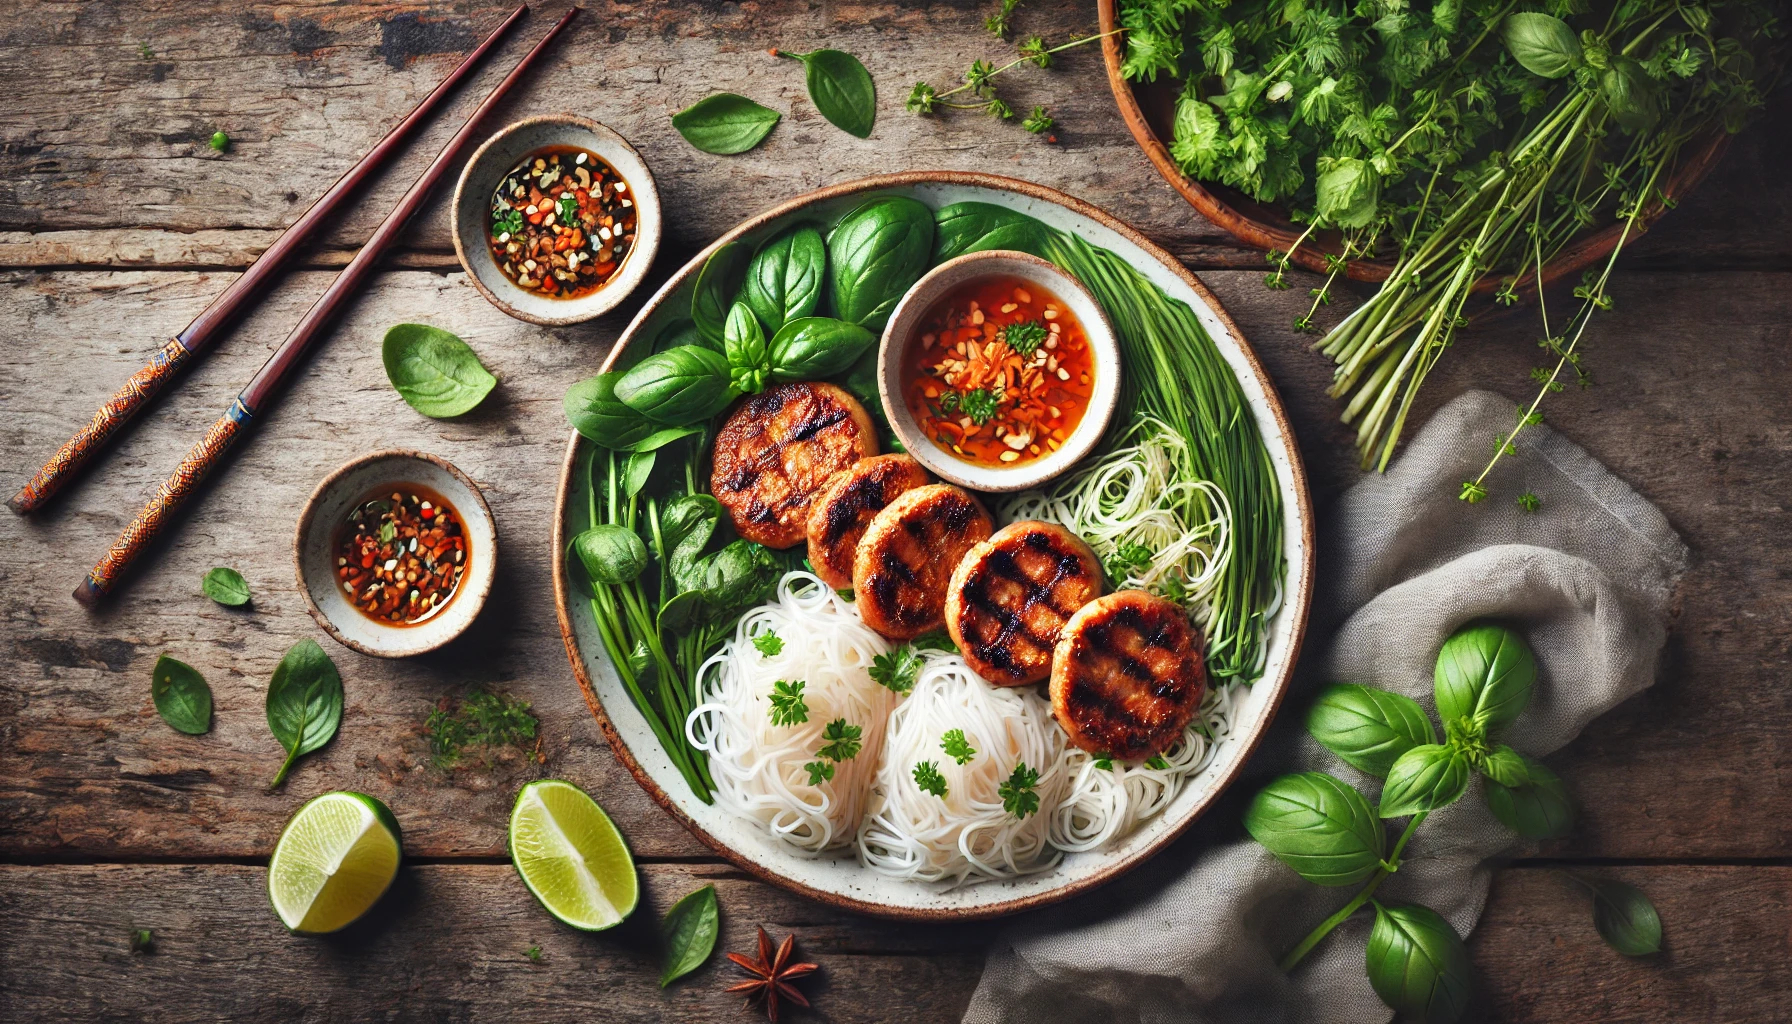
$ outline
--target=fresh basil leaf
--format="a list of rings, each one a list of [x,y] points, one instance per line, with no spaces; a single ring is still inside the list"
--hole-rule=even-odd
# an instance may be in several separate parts
[[[208,732],[211,726],[213,704],[212,693],[202,675],[193,667],[163,654],[158,659],[152,671],[152,698],[159,715],[173,729],[191,735],[200,735]]]
[[[1458,630],[1443,645],[1437,657],[1434,676],[1437,711],[1444,722],[1466,717],[1477,719],[1490,733],[1514,721],[1528,704],[1537,675],[1536,662],[1528,645],[1514,630],[1495,624],[1475,623]]]
[[[808,92],[818,111],[835,126],[859,138],[868,138],[873,130],[876,113],[875,86],[869,73],[856,57],[839,50],[822,49],[807,53],[790,53],[780,51],[781,55],[799,60],[804,64]]]
[[[672,124],[691,145],[704,152],[719,155],[732,155],[747,151],[758,145],[772,130],[781,117],[779,113],[740,95],[729,93],[715,93],[673,115]]]
[[[447,418],[461,415],[474,409],[495,387],[497,379],[485,369],[471,349],[457,336],[430,325],[405,323],[393,326],[385,335],[382,346],[382,359],[390,382],[408,404],[417,411],[432,418]]]
[[[1613,55],[1606,69],[1601,72],[1599,79],[1600,94],[1611,114],[1625,131],[1632,134],[1652,128],[1660,118],[1660,109],[1656,86],[1640,63],[1629,57]]]
[[[658,628],[663,632],[682,633],[707,623],[711,617],[711,610],[702,593],[695,590],[687,590],[673,596],[660,607],[656,620]]]
[[[692,892],[677,902],[667,914],[661,926],[667,949],[667,962],[660,979],[661,988],[700,967],[711,954],[719,935],[719,910],[715,887],[712,883]]]
[[[819,231],[811,225],[804,224],[793,228],[768,241],[754,254],[746,270],[742,299],[770,332],[774,333],[789,321],[812,315],[819,305],[827,267],[826,246]]]
[[[651,355],[624,373],[614,386],[615,396],[625,405],[651,420],[669,426],[684,426],[710,419],[732,400],[726,359],[721,353],[699,346],[682,346]]]
[[[877,374],[878,362],[877,346],[868,346],[847,370],[840,384],[863,404],[875,421],[887,429],[888,423],[882,403]]]
[[[724,350],[726,332],[726,319],[740,290],[749,260],[749,249],[742,242],[731,242],[716,250],[705,262],[694,283],[692,297],[692,318],[699,331],[713,342],[712,346],[718,353]]]
[[[1525,760],[1517,751],[1507,745],[1496,745],[1476,767],[1487,778],[1493,782],[1508,787],[1524,786],[1530,780]]]
[[[1658,912],[1646,895],[1636,888],[1619,881],[1602,880],[1587,883],[1594,891],[1594,924],[1608,945],[1622,954],[1633,957],[1649,955],[1661,951],[1662,927]]]
[[[873,332],[856,324],[824,317],[804,317],[785,324],[772,339],[770,347],[771,377],[779,381],[801,381],[828,378],[846,371],[866,352],[872,350],[877,338]]]
[[[1381,818],[1402,817],[1436,810],[1453,803],[1463,797],[1472,776],[1467,757],[1456,747],[1426,743],[1412,748],[1398,758],[1391,767],[1381,795],[1379,814]]]
[[[711,348],[721,352],[720,339],[711,339],[700,331],[691,319],[679,318],[671,321],[656,336],[652,351],[657,352],[688,344]]]
[[[657,457],[657,449],[632,452],[625,464],[622,482],[624,493],[631,498],[638,495],[647,482],[655,465]]]
[[[1433,1024],[1450,1024],[1460,1018],[1468,1004],[1472,983],[1466,946],[1452,926],[1432,909],[1417,905],[1376,906],[1376,916],[1366,949],[1366,967],[1370,983],[1383,1002],[1397,1012]]]
[[[1415,746],[1436,743],[1436,733],[1419,703],[1403,695],[1356,684],[1331,684],[1322,691],[1307,718],[1307,728],[1319,742],[1355,768],[1379,778],[1385,778],[1396,759]]]
[[[1281,776],[1258,793],[1247,810],[1243,823],[1254,839],[1307,880],[1323,886],[1347,886],[1366,880],[1381,865],[1385,849],[1385,831],[1360,792],[1335,777],[1321,773],[1303,773]]]
[[[251,596],[245,579],[236,569],[225,567],[215,567],[207,572],[202,579],[202,592],[209,598],[219,604],[232,607],[238,607],[248,603]]]
[[[1520,785],[1508,786],[1489,780],[1484,798],[1496,818],[1523,838],[1537,840],[1559,837],[1568,833],[1572,828],[1574,815],[1565,787],[1558,776],[1540,762],[1526,758],[1524,762],[1527,781]]]
[[[340,724],[343,705],[343,689],[339,673],[333,662],[315,641],[304,639],[290,647],[275,669],[267,692],[266,715],[272,733],[288,754],[270,785],[270,789],[279,787],[298,758],[320,748],[336,734]]]
[[[904,294],[930,268],[934,239],[934,214],[916,199],[900,196],[887,196],[867,201],[841,219],[827,240],[831,304],[836,318],[880,331]]]
[[[573,547],[590,578],[595,582],[614,585],[626,584],[638,578],[647,565],[649,556],[644,543],[634,531],[615,523],[602,523],[582,532],[573,540]]]
[[[625,450],[659,430],[658,425],[621,402],[615,395],[615,384],[623,375],[615,370],[576,383],[565,393],[563,407],[568,420],[581,436],[599,445],[616,450]]]
[[[933,260],[936,264],[965,254],[995,249],[1016,250],[1042,257],[1046,236],[1045,228],[1033,218],[1005,207],[979,202],[961,202],[942,208],[935,216],[936,227]]]
[[[656,451],[677,440],[704,433],[703,426],[688,426],[684,427],[671,427],[659,429],[631,445],[629,451],[636,454]]]
[[[757,394],[765,388],[771,369],[770,348],[759,320],[746,302],[736,302],[728,315],[725,328],[725,352],[729,369],[730,385],[734,391],[744,394]]]
[[[1501,26],[1501,36],[1509,52],[1525,69],[1538,76],[1551,79],[1560,78],[1584,63],[1583,49],[1573,30],[1561,19],[1548,14],[1533,12],[1520,12],[1507,15]]]

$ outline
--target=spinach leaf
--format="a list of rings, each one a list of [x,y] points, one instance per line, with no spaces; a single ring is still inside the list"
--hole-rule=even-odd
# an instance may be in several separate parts
[[[669,427],[660,429],[630,446],[629,451],[636,454],[655,451],[671,443],[684,438],[704,433],[705,427],[699,426]]]
[[[1424,744],[1412,748],[1395,760],[1389,771],[1381,796],[1379,814],[1383,818],[1401,817],[1436,810],[1455,802],[1465,793],[1472,774],[1466,755],[1458,747],[1435,744]]]
[[[722,512],[720,503],[711,495],[699,493],[682,495],[669,501],[661,513],[661,538],[667,552],[667,566],[680,590],[694,589],[698,577],[692,569],[713,536],[719,524]]]
[[[764,390],[771,368],[770,349],[760,322],[745,302],[736,302],[729,314],[725,332],[725,348],[731,388],[738,393],[755,394]]]
[[[1451,1024],[1464,1013],[1472,990],[1467,948],[1450,924],[1433,910],[1417,905],[1376,906],[1376,916],[1366,950],[1366,966],[1370,983],[1383,1002],[1396,1011],[1433,1024]]]
[[[444,418],[462,415],[477,406],[496,385],[497,379],[485,369],[471,349],[457,336],[430,325],[406,323],[396,325],[387,331],[382,344],[382,358],[389,380],[405,401],[417,411],[432,418]]]
[[[779,381],[803,381],[830,377],[848,370],[865,352],[873,350],[877,337],[873,332],[856,324],[824,317],[804,317],[785,324],[772,339],[770,350],[771,377]]]
[[[208,685],[196,668],[163,654],[158,659],[152,671],[152,698],[159,715],[173,729],[191,735],[200,735],[209,731],[212,717],[213,699]]]
[[[934,217],[927,207],[911,197],[889,196],[870,200],[845,216],[827,239],[831,304],[837,318],[875,330],[881,329],[906,291],[930,268],[934,238]]]
[[[711,954],[719,934],[719,910],[715,887],[712,883],[692,892],[677,902],[666,915],[661,927],[669,957],[659,982],[662,988],[700,967]]]
[[[730,388],[727,361],[720,352],[697,346],[681,346],[651,355],[624,373],[614,386],[615,396],[625,405],[651,420],[668,426],[685,426],[709,419],[724,408],[734,396]]]
[[[1496,818],[1523,838],[1537,840],[1563,836],[1571,830],[1574,814],[1565,787],[1558,776],[1539,761],[1526,758],[1524,762],[1526,779],[1522,785],[1509,786],[1490,780],[1486,787],[1485,800]]]
[[[1490,781],[1509,787],[1525,785],[1529,781],[1528,770],[1524,758],[1512,748],[1503,744],[1495,746],[1474,766]]]
[[[1245,814],[1245,826],[1254,839],[1307,880],[1323,886],[1345,886],[1364,881],[1380,867],[1385,851],[1385,832],[1361,794],[1349,785],[1325,773],[1303,773],[1281,776],[1258,793]]]
[[[1646,895],[1636,888],[1623,882],[1604,880],[1588,883],[1576,878],[1594,892],[1594,923],[1601,936],[1615,950],[1627,956],[1638,957],[1661,951],[1662,927],[1658,912]]]
[[[1460,629],[1443,644],[1436,662],[1434,677],[1437,711],[1446,723],[1461,718],[1473,718],[1491,732],[1514,721],[1529,702],[1537,673],[1536,662],[1528,645],[1515,631],[1496,624],[1478,622]]]
[[[647,449],[632,453],[625,463],[622,484],[625,495],[631,498],[639,494],[649,478],[657,460],[657,449]]]
[[[738,538],[715,553],[700,560],[693,567],[702,573],[694,589],[700,593],[712,612],[719,616],[757,604],[768,598],[776,586],[780,573],[778,562],[769,550],[762,545]]]
[[[298,757],[319,749],[335,735],[340,724],[343,706],[343,689],[339,673],[333,662],[314,640],[304,639],[290,647],[275,669],[267,692],[266,713],[270,730],[288,754],[268,788],[276,788],[282,783]]]
[[[1332,684],[1323,690],[1307,718],[1307,728],[1320,743],[1360,771],[1384,779],[1395,760],[1414,746],[1436,743],[1436,733],[1418,702],[1402,695],[1355,684]]]
[[[933,263],[937,263],[970,253],[996,249],[1016,250],[1043,257],[1046,233],[1042,225],[1033,218],[1005,207],[979,202],[960,202],[943,208],[935,215],[936,227]]]
[[[774,333],[790,321],[813,314],[819,303],[827,265],[826,247],[819,230],[804,223],[766,242],[754,255],[747,267],[742,298],[768,330]]]
[[[706,260],[693,285],[692,304],[692,318],[698,330],[713,343],[712,347],[721,352],[725,344],[726,319],[739,292],[749,259],[749,251],[742,242],[731,242],[718,249]]]
[[[573,540],[573,548],[593,582],[615,585],[627,584],[640,576],[648,561],[648,553],[644,543],[634,531],[615,523],[603,523],[582,532]]]
[[[747,151],[759,144],[772,130],[781,117],[779,113],[737,94],[716,92],[672,116],[672,124],[691,145],[704,152],[719,155],[731,155]]]
[[[798,60],[804,64],[807,90],[818,111],[835,126],[859,138],[868,138],[873,130],[876,113],[875,85],[868,72],[856,57],[839,50],[823,49],[805,53],[775,51],[778,55]]]
[[[622,376],[620,371],[611,371],[576,383],[565,393],[563,407],[568,420],[581,436],[601,446],[618,450],[625,450],[656,432],[658,425],[623,403],[615,394],[615,385]]]
[[[1507,15],[1500,27],[1501,37],[1511,55],[1528,71],[1546,79],[1561,78],[1584,63],[1583,49],[1574,31],[1561,19],[1544,13],[1520,12]]]
[[[219,604],[232,607],[238,607],[248,603],[251,595],[246,581],[238,571],[227,567],[215,567],[207,572],[202,579],[202,592],[209,598]]]

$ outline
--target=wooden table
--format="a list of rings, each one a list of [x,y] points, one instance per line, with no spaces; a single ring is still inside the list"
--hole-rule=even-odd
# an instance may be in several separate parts
[[[44,514],[0,519],[0,1020],[744,1020],[720,958],[669,991],[656,987],[655,923],[672,899],[713,880],[724,905],[723,949],[747,949],[754,924],[792,932],[824,972],[809,988],[819,1020],[956,1020],[975,985],[992,927],[906,927],[843,914],[752,880],[715,858],[646,798],[604,746],[573,682],[553,619],[548,541],[567,386],[592,372],[635,307],[578,328],[540,330],[501,316],[462,279],[440,201],[410,230],[408,244],[138,576],[99,614],[68,597],[88,565],[291,326],[450,132],[451,113],[250,319]],[[1553,762],[1584,811],[1577,832],[1501,869],[1472,947],[1484,1017],[1520,1021],[1767,1021],[1792,1015],[1787,909],[1792,900],[1792,746],[1792,411],[1792,266],[1787,103],[1780,102],[1700,191],[1630,254],[1586,351],[1598,387],[1550,401],[1548,417],[1661,507],[1695,550],[1657,686],[1597,722]],[[6,0],[0,19],[0,333],[14,348],[0,375],[0,451],[11,488],[425,92],[503,15],[490,1],[244,6],[218,0]],[[1262,260],[1199,219],[1157,177],[1119,123],[1094,50],[1066,53],[1058,70],[1014,73],[1013,105],[1050,104],[1060,121],[1056,145],[983,117],[914,118],[899,107],[913,80],[949,81],[974,58],[997,52],[980,26],[988,4],[598,2],[500,118],[568,109],[613,125],[645,153],[665,196],[669,231],[656,279],[742,216],[812,188],[888,169],[990,170],[1043,182],[1111,209],[1184,258],[1218,294],[1274,373],[1298,430],[1321,507],[1357,476],[1321,359],[1290,329],[1310,283],[1276,293],[1261,286]],[[472,635],[441,654],[393,663],[357,656],[322,637],[296,592],[289,550],[295,511],[324,472],[362,451],[400,445],[446,456],[482,484],[505,546],[495,596]],[[289,937],[265,905],[264,862],[285,819],[306,796],[346,787],[380,796],[403,822],[409,865],[376,917],[328,940]],[[599,796],[641,861],[647,903],[619,930],[591,937],[557,926],[537,907],[506,862],[504,822],[517,786],[544,774],[572,779]],[[433,422],[411,412],[383,380],[377,345],[387,325],[413,319],[464,336],[504,382],[480,410],[458,421]],[[269,672],[289,644],[319,637],[343,670],[348,702],[340,737],[271,795],[264,786],[281,759],[261,707]],[[448,772],[430,768],[421,723],[438,699],[493,686],[529,701],[541,718],[544,764],[514,754]],[[805,98],[799,68],[763,51],[824,45],[860,53],[882,91],[876,136],[861,142],[826,125]],[[1524,396],[1536,328],[1522,317],[1468,332],[1432,378],[1416,420],[1470,384]],[[1587,901],[1553,870],[1565,866],[1640,884],[1661,908],[1669,951],[1637,962],[1613,954],[1593,933]],[[738,90],[789,113],[763,148],[733,159],[703,155],[678,139],[667,117],[713,89]],[[213,732],[186,738],[159,722],[149,696],[150,664],[165,651],[200,668],[218,699]],[[1056,36],[1094,24],[1088,4],[1029,0],[1017,24]],[[212,605],[197,584],[214,564],[242,569],[256,596],[246,611]],[[457,106],[463,114],[549,20],[537,15]],[[130,952],[131,929],[154,929],[154,953]],[[233,139],[224,156],[205,145],[218,128]]]

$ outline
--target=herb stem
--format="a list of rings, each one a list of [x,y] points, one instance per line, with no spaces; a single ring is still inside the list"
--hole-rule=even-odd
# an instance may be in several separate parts
[[[1284,957],[1277,966],[1285,973],[1291,971],[1324,937],[1369,902],[1381,883],[1399,867],[1401,855],[1414,831],[1428,817],[1428,812],[1422,812],[1412,817],[1398,840],[1389,857],[1364,886],[1350,901],[1320,924]]]

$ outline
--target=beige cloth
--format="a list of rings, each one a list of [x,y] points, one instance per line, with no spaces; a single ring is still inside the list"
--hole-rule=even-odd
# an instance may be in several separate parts
[[[1435,717],[1432,680],[1435,653],[1449,633],[1473,618],[1492,617],[1519,627],[1537,654],[1541,674],[1530,706],[1501,739],[1537,758],[1566,745],[1591,720],[1652,683],[1672,590],[1688,552],[1661,513],[1577,446],[1545,427],[1529,428],[1489,481],[1491,497],[1472,507],[1457,500],[1461,480],[1474,478],[1515,415],[1513,403],[1487,392],[1469,392],[1440,409],[1385,476],[1366,477],[1324,515],[1311,650],[1326,657],[1305,659],[1268,740],[1234,789],[1170,849],[1113,884],[1066,904],[1018,918],[998,937],[964,1020],[969,1024],[1045,1021],[1382,1024],[1393,1017],[1367,984],[1363,956],[1371,915],[1359,912],[1285,977],[1275,961],[1355,892],[1308,884],[1243,834],[1241,808],[1268,778],[1288,771],[1326,770],[1374,794],[1378,783],[1350,768],[1307,736],[1301,724],[1314,687],[1329,681],[1361,682],[1411,695]],[[1487,810],[1477,782],[1461,802],[1433,815],[1411,840],[1402,867],[1377,893],[1384,902],[1423,902],[1467,935],[1482,911],[1494,862],[1520,844]],[[1514,499],[1529,490],[1541,498],[1540,509],[1527,514]]]

